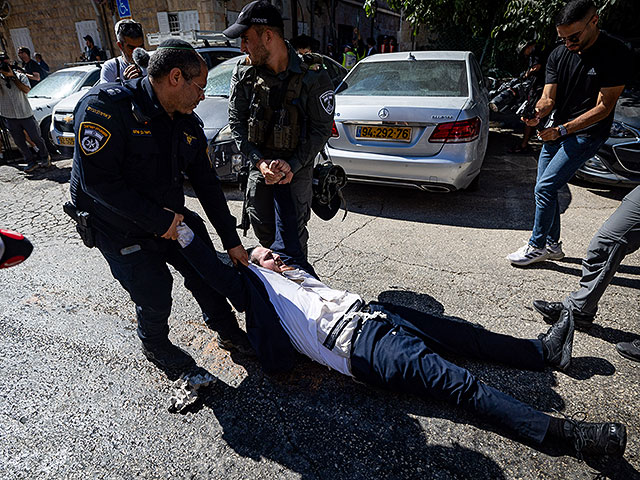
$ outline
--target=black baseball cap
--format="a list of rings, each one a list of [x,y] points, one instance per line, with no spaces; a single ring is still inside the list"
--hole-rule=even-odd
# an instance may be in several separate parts
[[[281,15],[277,8],[265,0],[256,0],[246,5],[240,13],[235,23],[222,32],[229,38],[234,39],[240,37],[251,25],[258,25],[278,27],[284,29],[284,24]]]
[[[5,51],[0,51],[0,60],[10,59],[10,58]]]

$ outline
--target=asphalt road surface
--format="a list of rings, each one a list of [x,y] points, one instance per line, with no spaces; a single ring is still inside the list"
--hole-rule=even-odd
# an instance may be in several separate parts
[[[637,338],[640,279],[639,254],[629,255],[601,302],[596,327],[588,334],[576,332],[573,365],[567,373],[521,371],[482,362],[454,359],[490,384],[546,412],[583,413],[592,421],[621,421],[628,426],[629,441],[624,459],[578,460],[559,449],[542,449],[520,443],[471,415],[438,402],[367,387],[303,359],[290,375],[267,377],[255,361],[218,349],[211,332],[204,326],[197,306],[175,274],[171,338],[189,351],[218,380],[186,414],[170,414],[167,409],[173,383],[142,357],[136,335],[134,307],[96,249],[85,249],[61,207],[67,197],[71,161],[61,159],[49,170],[23,175],[16,164],[0,166],[0,224],[25,233],[35,245],[33,256],[20,266],[0,272],[0,366],[0,478],[393,479],[535,479],[640,478],[640,440],[638,364],[619,357],[613,345]],[[593,234],[620,202],[625,190],[600,190],[572,184],[562,192],[564,260],[515,269],[504,257],[527,241],[533,221],[534,157],[502,154],[510,134],[494,130],[478,191],[443,194],[359,185],[346,187],[349,211],[345,221],[311,219],[310,259],[321,277],[329,284],[359,293],[367,299],[391,300],[446,317],[455,317],[518,337],[534,337],[547,328],[530,306],[533,299],[559,300],[578,285],[581,259]],[[241,195],[233,186],[225,189],[233,214],[240,215]],[[188,206],[200,210],[197,200],[190,195]],[[247,247],[257,244],[251,233],[244,241]]]

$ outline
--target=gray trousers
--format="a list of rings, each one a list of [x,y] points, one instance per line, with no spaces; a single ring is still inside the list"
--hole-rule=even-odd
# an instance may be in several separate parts
[[[44,141],[41,136],[39,128],[33,116],[21,119],[5,118],[8,129],[16,145],[27,162],[31,162],[37,159],[35,154],[29,149],[24,132],[26,131],[30,138],[36,145],[39,151],[38,155],[42,161],[46,161],[48,157],[48,151]]]
[[[564,299],[563,304],[567,307],[585,314],[596,314],[598,303],[612,279],[625,256],[637,250],[640,246],[640,185],[630,192],[623,200],[620,206],[605,222],[593,238],[590,243],[586,258],[582,261],[582,277],[580,283],[581,287]]]
[[[251,169],[247,185],[247,210],[254,233],[262,246],[269,248],[275,239],[275,216],[272,186],[267,185],[261,173],[255,169]],[[293,177],[291,184],[291,190],[292,200],[295,205],[298,234],[303,252],[306,258],[308,250],[307,245],[309,235],[306,226],[310,218],[312,194],[313,165],[308,165],[297,172]]]

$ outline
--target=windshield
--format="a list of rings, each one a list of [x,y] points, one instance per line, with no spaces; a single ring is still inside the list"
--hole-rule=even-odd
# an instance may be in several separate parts
[[[86,74],[86,71],[75,70],[55,72],[46,77],[30,90],[27,96],[31,98],[63,98],[74,92]]]
[[[207,77],[207,84],[205,90],[205,96],[211,97],[220,96],[228,97],[229,94],[231,78],[237,62],[231,62],[219,65],[210,70]]]
[[[442,97],[468,97],[468,87],[465,60],[414,60],[409,61],[374,62],[357,64],[352,73],[346,78],[347,88],[339,95],[354,96],[419,96]]]

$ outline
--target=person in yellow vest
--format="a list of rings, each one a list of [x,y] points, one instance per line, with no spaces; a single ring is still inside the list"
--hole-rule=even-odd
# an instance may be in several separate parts
[[[351,70],[358,60],[356,55],[353,51],[353,48],[348,44],[344,46],[344,50],[342,62],[342,66],[347,70]]]

